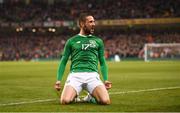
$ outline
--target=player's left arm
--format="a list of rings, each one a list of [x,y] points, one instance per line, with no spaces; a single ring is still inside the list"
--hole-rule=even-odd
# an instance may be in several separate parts
[[[104,82],[106,89],[110,89],[112,85],[113,84],[109,81],[108,80],[108,69],[104,55],[104,45],[102,39],[99,44],[100,44],[99,49],[99,57],[100,67],[103,79],[104,79]]]

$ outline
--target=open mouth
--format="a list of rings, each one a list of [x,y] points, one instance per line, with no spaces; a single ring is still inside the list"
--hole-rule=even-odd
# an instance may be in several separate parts
[[[94,28],[91,28],[91,32],[94,32]]]

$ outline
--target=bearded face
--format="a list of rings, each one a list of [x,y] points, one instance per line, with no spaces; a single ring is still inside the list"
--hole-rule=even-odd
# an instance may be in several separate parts
[[[83,30],[85,34],[90,35],[88,34],[93,34],[95,29],[95,21],[93,17],[92,16],[88,16],[87,15],[86,20],[83,26],[82,27]]]

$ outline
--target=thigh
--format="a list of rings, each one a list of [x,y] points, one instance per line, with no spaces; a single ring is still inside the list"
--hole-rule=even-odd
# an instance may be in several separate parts
[[[61,95],[61,103],[65,102],[63,101],[70,102],[74,100],[74,99],[77,95],[76,91],[73,87],[69,85],[65,85]]]
[[[81,80],[78,76],[79,76],[79,73],[73,73],[69,74],[69,75],[66,81],[65,86],[66,87],[67,86],[71,86],[75,91],[78,96],[79,94],[82,90],[82,86],[83,82]]]
[[[110,104],[110,98],[107,90],[104,85],[100,85],[98,86],[93,90],[92,95],[96,98],[99,103],[104,104]]]
[[[103,85],[104,85],[102,81],[101,81],[98,73],[89,73],[88,77],[89,76],[87,79],[87,89],[90,94],[92,94],[94,89],[98,86]]]

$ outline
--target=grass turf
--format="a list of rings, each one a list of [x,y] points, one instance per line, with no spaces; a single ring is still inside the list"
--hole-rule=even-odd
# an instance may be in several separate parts
[[[130,61],[126,62],[121,62],[117,63],[113,62],[108,62],[109,72],[109,79],[113,84],[113,88],[108,92],[112,93],[110,96],[113,104],[106,106],[87,103],[76,103],[69,105],[60,105],[58,101],[58,97],[56,91],[52,88],[56,80],[56,74],[58,62],[0,62],[0,112],[4,112],[8,111],[13,112],[70,112],[123,112],[127,111],[150,112],[175,112],[180,111],[180,62],[178,61],[171,61],[151,62],[135,61],[133,62]],[[156,88],[167,88],[170,87],[179,87],[175,89],[167,89],[150,91],[148,92],[141,91],[138,90],[146,90]],[[68,75],[69,63],[63,77],[63,84],[66,79],[67,73]],[[130,93],[120,93],[125,91],[140,91]],[[26,102],[18,105],[7,105],[13,103],[20,103],[22,102]],[[44,102],[33,102],[31,101],[43,100]],[[51,98],[51,101],[44,101]],[[113,94],[118,92],[121,94]]]

